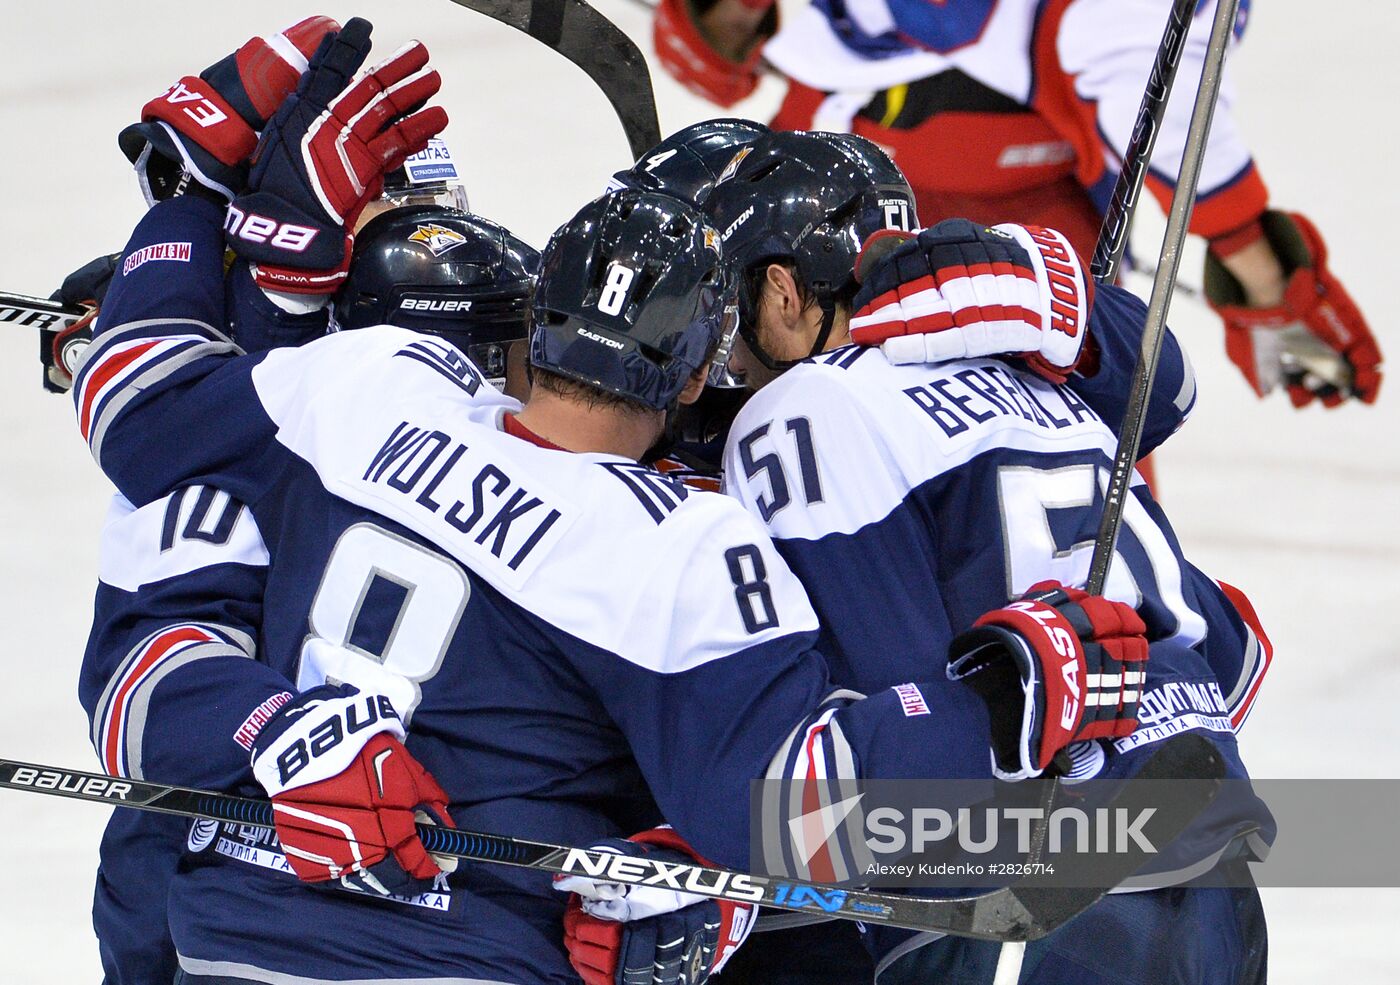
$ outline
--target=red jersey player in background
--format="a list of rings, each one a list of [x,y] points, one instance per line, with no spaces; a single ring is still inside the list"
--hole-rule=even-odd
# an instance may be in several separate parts
[[[1064,230],[1081,254],[1090,256],[1167,17],[1170,0],[815,0],[781,25],[774,0],[660,0],[654,38],[662,63],[682,84],[725,107],[753,92],[763,60],[790,80],[787,94],[772,124],[775,129],[850,130],[884,146],[909,178],[925,225],[956,215],[989,222],[1010,219]],[[1322,234],[1303,215],[1270,209],[1267,188],[1232,118],[1228,77],[1210,137],[1190,231],[1208,240],[1204,293],[1225,324],[1227,353],[1260,397],[1284,384],[1295,407],[1320,399],[1330,408],[1352,398],[1374,403],[1381,383],[1381,353],[1361,313],[1329,268]],[[1159,139],[1146,185],[1165,207],[1173,190],[1214,4],[1201,0]],[[1350,366],[1350,383],[1311,374],[1305,367],[1320,346],[1341,355]],[[1243,0],[1235,37],[1242,35],[1250,0]]]

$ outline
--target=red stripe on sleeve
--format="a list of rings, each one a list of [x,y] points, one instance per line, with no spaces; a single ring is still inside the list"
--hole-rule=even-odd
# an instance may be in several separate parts
[[[125,679],[111,701],[102,758],[104,767],[111,776],[119,775],[119,756],[120,722],[126,700],[130,692],[147,672],[175,647],[183,643],[211,641],[215,638],[208,633],[195,627],[182,627],[160,634],[148,647],[146,651],[126,674]]]
[[[80,418],[80,429],[85,442],[89,437],[92,410],[101,390],[118,374],[155,346],[159,344],[160,340],[154,340],[131,348],[104,361],[85,379],[85,393]]]

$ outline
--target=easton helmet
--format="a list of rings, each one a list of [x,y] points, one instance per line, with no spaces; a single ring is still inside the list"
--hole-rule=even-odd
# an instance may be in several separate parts
[[[848,301],[855,291],[854,265],[866,237],[883,228],[912,229],[917,215],[914,196],[904,176],[885,153],[867,139],[854,135],[817,132],[775,132],[756,139],[731,173],[716,183],[708,208],[721,232],[726,264],[738,290],[739,309],[738,330],[757,358],[772,370],[784,370],[797,362],[773,359],[758,343],[755,321],[759,287],[753,275],[774,261],[793,264],[797,281],[821,306],[825,317],[811,354],[819,353],[829,337],[837,300]],[[726,355],[732,336],[721,349]]]
[[[763,124],[739,118],[723,118],[701,122],[676,132],[643,154],[630,169],[616,173],[609,184],[609,190],[627,188],[664,193],[703,208],[716,182],[736,157],[736,152],[771,131]]]
[[[543,254],[540,277],[533,308],[534,322],[530,353],[532,365],[658,410],[671,410],[691,375],[707,363],[721,334],[728,300],[717,232],[698,210],[676,199],[661,194],[624,189],[592,201],[553,235]]]
[[[466,353],[488,379],[497,384],[505,378],[506,352],[510,342],[524,340],[528,332],[529,302],[539,264],[539,253],[498,224],[454,209],[428,205],[393,209],[374,218],[357,236],[347,280],[337,297],[333,311],[334,328],[340,331],[384,323],[444,337]]]

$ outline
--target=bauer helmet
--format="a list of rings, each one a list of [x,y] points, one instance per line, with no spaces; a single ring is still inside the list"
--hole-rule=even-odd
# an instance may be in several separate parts
[[[544,252],[534,306],[531,365],[658,410],[671,410],[691,375],[707,363],[722,333],[728,300],[717,232],[702,213],[677,199],[655,193],[624,189],[592,201],[554,234]]]
[[[441,336],[461,349],[494,384],[505,378],[506,352],[510,343],[527,338],[530,298],[539,264],[539,253],[496,223],[453,209],[429,205],[398,208],[378,215],[357,235],[347,280],[337,297],[333,311],[333,329],[344,330],[386,324]]]
[[[609,184],[609,190],[629,188],[666,194],[703,208],[716,182],[735,158],[740,149],[771,131],[763,124],[739,118],[723,118],[701,122],[676,132],[643,154],[630,169],[616,173]]]
[[[914,196],[904,176],[884,152],[870,141],[856,135],[815,132],[775,132],[755,140],[733,170],[716,183],[707,208],[721,232],[726,264],[738,292],[739,315],[737,329],[755,355],[769,369],[784,370],[796,362],[773,359],[758,343],[755,324],[760,274],[770,262],[792,263],[798,284],[821,306],[825,317],[811,354],[821,351],[829,337],[837,301],[849,303],[856,290],[853,267],[866,237],[883,228],[911,229],[917,215]],[[726,356],[733,337],[726,338],[720,354]]]

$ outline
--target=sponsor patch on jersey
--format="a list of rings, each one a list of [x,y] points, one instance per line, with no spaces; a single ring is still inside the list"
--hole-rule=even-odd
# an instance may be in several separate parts
[[[906,683],[895,686],[893,689],[899,697],[901,708],[905,717],[911,717],[930,714],[930,710],[920,689],[913,683]]]
[[[123,274],[128,275],[146,263],[159,260],[179,262],[190,262],[192,246],[190,242],[168,242],[166,243],[152,244],[132,252],[125,257],[123,263]]]
[[[434,223],[418,224],[414,232],[408,236],[408,240],[426,247],[436,258],[467,242],[466,237],[455,231]]]
[[[261,868],[284,873],[295,878],[295,874],[269,829],[228,823],[210,822],[215,828],[201,848],[213,842],[215,854]],[[440,873],[434,880],[432,891],[414,895],[398,894],[383,896],[349,884],[341,884],[335,891],[347,891],[372,898],[446,912],[450,908],[451,896],[445,874]],[[193,851],[195,833],[192,828],[190,839]]]
[[[1229,734],[1235,731],[1225,699],[1217,682],[1168,681],[1144,692],[1139,708],[1139,726],[1135,732],[1114,742],[1115,749],[1123,752],[1166,739],[1192,729],[1201,729]]]
[[[211,819],[199,818],[192,823],[188,836],[187,842],[189,850],[196,853],[202,851],[211,845],[218,833],[220,822]]]

